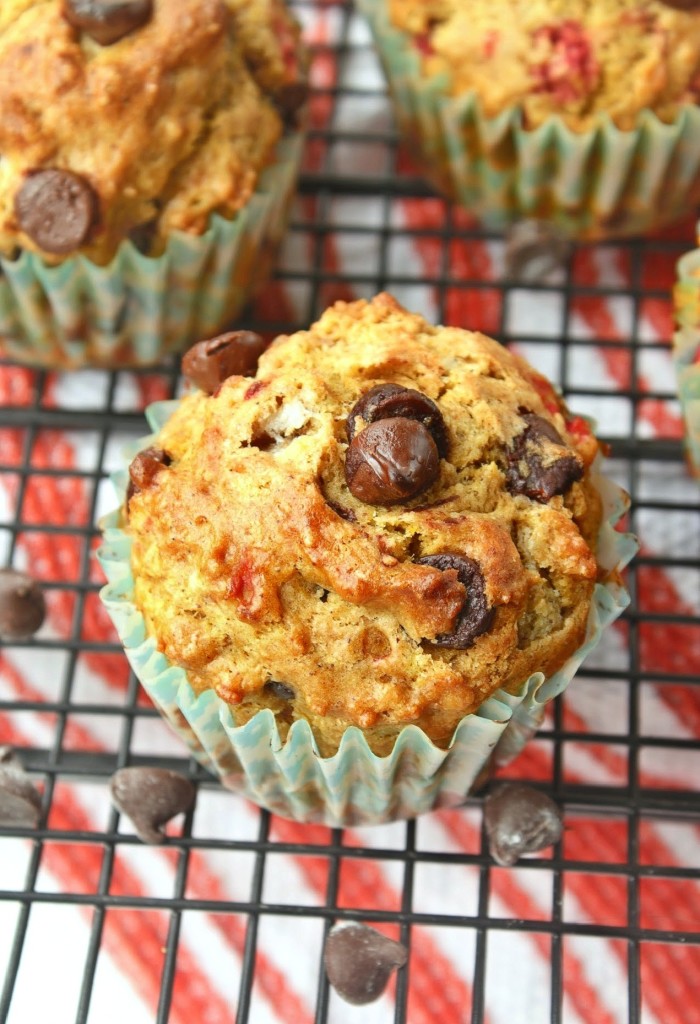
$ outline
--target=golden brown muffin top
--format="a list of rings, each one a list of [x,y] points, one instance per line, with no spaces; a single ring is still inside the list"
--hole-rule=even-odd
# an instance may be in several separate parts
[[[427,75],[449,72],[454,96],[474,90],[489,117],[519,105],[527,127],[535,128],[556,113],[574,130],[587,130],[605,113],[622,129],[633,129],[640,111],[653,110],[663,121],[674,121],[682,104],[697,102],[700,83],[700,11],[680,0],[668,4],[657,0],[403,0],[388,0],[391,19],[397,26],[413,35]]]
[[[600,502],[588,476],[598,445],[583,422],[570,417],[545,380],[494,341],[466,330],[433,326],[382,294],[370,302],[336,303],[308,330],[277,339],[261,357],[255,379],[231,375],[211,394],[196,392],[185,397],[154,443],[165,455],[128,502],[136,601],[166,657],[185,668],[195,689],[214,688],[243,721],[249,708],[292,699],[294,717],[307,717],[328,752],[347,725],[388,732],[415,721],[439,742],[447,742],[456,723],[499,687],[517,688],[536,670],[552,673],[581,642],[598,567],[592,549],[600,522]],[[348,471],[351,448],[372,461],[373,430],[391,449],[398,421],[401,446],[418,459],[415,432],[430,448],[431,475],[413,496],[369,502]]]
[[[213,211],[231,217],[247,202],[283,130],[284,115],[299,98],[303,77],[297,27],[279,0],[135,0],[122,6],[141,14],[119,39],[104,45],[85,12],[100,6],[87,0],[3,0],[0,13],[0,253],[11,254],[19,247],[39,252],[53,263],[80,252],[98,262],[108,262],[120,242],[134,230],[148,233],[152,251],[158,253],[172,230],[202,234]]]

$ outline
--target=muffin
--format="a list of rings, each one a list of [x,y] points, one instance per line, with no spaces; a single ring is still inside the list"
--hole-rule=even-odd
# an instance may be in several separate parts
[[[49,365],[126,365],[150,362],[224,326],[263,281],[284,226],[298,168],[301,144],[298,126],[305,95],[305,58],[296,24],[279,0],[137,0],[108,4],[87,0],[8,0],[0,12],[0,335],[6,353],[28,362]]]
[[[198,390],[155,410],[156,432],[118,480],[125,504],[107,523],[102,561],[111,584],[102,593],[137,673],[157,704],[228,784],[285,815],[339,823],[387,820],[463,799],[518,710],[521,726],[566,683],[605,623],[626,603],[617,572],[629,548],[611,542],[611,489],[600,481],[596,464],[599,446],[586,421],[570,415],[547,381],[493,340],[467,331],[431,325],[381,294],[371,302],[336,303],[309,330],[278,339],[260,356],[255,379],[230,372],[249,336],[230,335],[197,345],[185,358],[184,370]]]
[[[690,472],[700,477],[700,249],[695,249],[681,258],[677,266],[678,278],[673,292],[674,312],[677,328],[673,338],[673,356],[684,423],[687,460]]]
[[[425,173],[446,195],[465,206],[488,225],[500,229],[521,218],[549,220],[572,237],[595,238],[649,231],[684,215],[700,198],[700,112],[697,105],[700,82],[700,14],[695,4],[652,0],[492,0],[359,0],[360,9],[367,15],[389,83],[399,127]]]

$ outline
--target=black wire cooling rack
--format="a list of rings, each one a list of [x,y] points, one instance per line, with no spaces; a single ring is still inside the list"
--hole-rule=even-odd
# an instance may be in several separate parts
[[[52,615],[36,639],[2,648],[0,741],[14,746],[43,792],[43,814],[37,830],[8,829],[0,840],[0,956],[5,959],[0,1021],[111,1022],[131,1013],[132,1020],[234,1022],[468,1022],[689,1024],[700,1019],[695,979],[700,973],[700,691],[700,511],[697,488],[685,471],[669,362],[669,294],[675,258],[692,245],[692,228],[656,239],[576,248],[548,278],[532,284],[504,277],[503,239],[480,230],[429,191],[400,150],[370,40],[350,3],[297,3],[313,49],[313,117],[299,198],[274,283],[241,324],[273,335],[306,326],[333,299],[387,290],[438,319],[485,331],[518,348],[559,385],[575,411],[594,415],[611,447],[611,471],[633,498],[629,526],[642,537],[642,551],[627,574],[633,602],[615,636],[588,661],[510,774],[522,775],[554,796],[565,809],[567,830],[559,846],[506,871],[493,865],[483,839],[479,798],[439,818],[350,833],[286,824],[226,793],[182,752],[142,695],[112,634],[105,634],[97,607],[96,518],[111,505],[106,478],[122,443],[146,432],[141,410],[148,400],[178,393],[177,363],[131,373],[86,372],[57,376],[0,362],[4,404],[0,410],[0,564],[26,565],[44,581]],[[327,984],[320,960],[324,935],[336,919],[363,920],[387,929],[411,948],[411,959],[382,1003],[357,1011],[341,1003]],[[198,785],[197,805],[154,856],[109,805],[106,783],[117,767],[149,763],[185,771]],[[137,1013],[124,993],[132,976]],[[209,973],[192,964],[194,949]]]

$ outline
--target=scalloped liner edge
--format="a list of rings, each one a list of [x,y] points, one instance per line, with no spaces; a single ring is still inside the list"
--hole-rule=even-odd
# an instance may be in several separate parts
[[[585,641],[549,680],[536,671],[515,695],[498,690],[475,712],[462,718],[446,751],[435,746],[421,729],[411,724],[401,731],[390,755],[382,758],[372,753],[360,729],[348,727],[334,756],[322,759],[307,721],[296,721],[282,744],[272,712],[265,708],[243,726],[235,726],[229,707],[212,691],[195,695],[183,669],[170,663],[147,634],[145,620],[132,601],[133,581],[130,565],[131,539],[119,525],[119,508],[99,522],[105,538],[97,553],[108,581],[99,594],[118,632],[133,670],[159,710],[185,742],[194,756],[229,788],[282,816],[339,827],[355,824],[376,824],[415,816],[440,806],[455,806],[461,803],[492,755],[503,764],[518,753],[541,722],[544,706],[566,688],[584,658],[598,643],[603,629],[620,615],[630,600],[617,575],[638,550],[635,539],[612,529],[630,504],[624,492],[596,469],[595,482],[604,503],[604,520],[599,536],[598,561],[608,573],[607,581],[596,584]],[[145,413],[154,433],[127,446],[125,460],[148,445],[179,402],[155,402]],[[118,498],[123,499],[128,474],[125,466],[111,476]]]

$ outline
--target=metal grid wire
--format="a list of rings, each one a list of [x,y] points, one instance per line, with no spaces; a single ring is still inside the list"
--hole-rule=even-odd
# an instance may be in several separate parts
[[[185,943],[203,914],[214,920],[228,948],[231,999],[222,1006],[205,993],[206,1021],[259,1022],[276,990],[288,1001],[281,1019],[301,1023],[346,1020],[321,968],[322,939],[333,920],[352,919],[385,926],[410,947],[411,957],[377,1016],[369,1007],[351,1020],[482,1022],[492,1019],[492,994],[509,983],[508,938],[517,932],[529,940],[548,990],[535,1007],[515,1009],[509,1019],[534,1024],[563,1021],[690,1022],[700,1019],[691,984],[700,969],[700,864],[699,847],[700,671],[700,513],[697,490],[685,474],[671,383],[654,368],[667,357],[672,263],[691,243],[690,229],[652,240],[574,249],[564,270],[533,286],[502,277],[503,240],[482,231],[431,193],[400,150],[369,41],[349,3],[296,4],[301,19],[312,28],[315,86],[307,162],[297,206],[275,281],[243,319],[243,325],[272,335],[305,326],[334,298],[390,290],[401,299],[427,295],[439,320],[485,330],[522,351],[560,386],[574,410],[595,414],[612,451],[612,471],[633,497],[630,524],[645,543],[627,578],[634,598],[613,645],[604,645],[576,677],[577,705],[562,697],[527,751],[507,774],[529,778],[565,807],[567,829],[560,845],[508,871],[494,867],[483,840],[479,799],[440,816],[450,840],[440,845],[424,821],[349,833],[282,822],[224,792],[166,734],[153,745],[159,720],[138,687],[97,605],[96,516],[110,506],[105,479],[122,443],[145,432],[141,408],[150,400],[176,395],[180,382],[176,363],[134,373],[46,374],[0,362],[0,486],[6,513],[0,528],[0,564],[26,564],[46,584],[51,624],[37,638],[1,651],[0,740],[21,748],[23,762],[42,784],[44,813],[38,830],[9,829],[0,841],[21,858],[21,870],[0,872],[4,971],[0,1021],[27,1022],[37,978],[26,961],[37,930],[53,929],[54,910],[73,908],[87,921],[87,942],[62,956],[60,933],[52,939],[65,984],[55,1020],[106,1022],[102,961],[125,953],[135,914],[143,925],[134,958],[153,960],[141,994],[157,1022],[176,1021],[191,978]],[[149,763],[182,770],[198,783],[198,804],[168,840],[154,891],[143,894],[129,873],[141,844],[108,803],[106,783],[117,767]],[[314,999],[297,1005],[284,973],[264,959],[272,929],[306,947]],[[579,977],[581,949],[599,947],[601,974],[611,957],[627,983],[601,1013],[595,980]],[[462,981],[440,976],[442,942],[461,943]],[[204,854],[239,880],[239,898],[217,886],[202,866]],[[612,702],[605,723],[592,729],[580,712],[581,700]],[[279,877],[290,857],[313,898],[302,898]],[[448,901],[425,897],[436,874],[457,879]],[[518,310],[540,304],[536,330],[524,335]],[[518,885],[527,876],[549,895],[536,902]],[[71,795],[76,792],[96,811],[88,821]],[[406,255],[409,247],[423,256],[419,268]],[[85,678],[107,681],[92,690]]]

